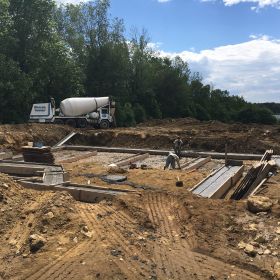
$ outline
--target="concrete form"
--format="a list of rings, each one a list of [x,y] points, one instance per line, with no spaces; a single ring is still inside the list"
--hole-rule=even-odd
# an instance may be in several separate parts
[[[83,202],[93,203],[98,202],[105,199],[109,199],[117,195],[125,195],[129,193],[134,194],[138,194],[137,192],[126,190],[121,190],[109,188],[105,188],[88,185],[66,184],[52,185],[48,185],[43,183],[27,181],[28,180],[19,180],[18,182],[24,187],[29,188],[40,191],[44,191],[48,190],[55,191],[66,191],[71,194],[74,199]]]
[[[76,162],[80,160],[86,159],[90,157],[95,156],[97,155],[97,151],[92,151],[94,152],[91,152],[84,154],[73,157],[60,161],[58,162],[62,164],[65,163],[71,163]]]
[[[27,165],[28,164],[22,164],[6,163],[0,162],[0,172],[3,173],[11,175],[17,175],[30,176],[34,176],[38,175],[38,172],[43,172],[46,167],[46,166],[35,165],[31,164]]]
[[[61,146],[71,139],[72,137],[76,135],[76,132],[71,132],[71,133],[66,136],[66,137],[61,140],[55,145],[54,145],[52,149],[55,149]]]
[[[257,177],[251,185],[243,196],[243,198],[247,198],[255,189],[259,187],[259,186],[262,182],[262,181],[268,177],[268,173],[273,169],[273,166],[275,166],[275,162],[273,161],[268,161],[263,167],[259,173]]]
[[[149,154],[147,153],[143,154],[141,154],[127,158],[115,163],[116,165],[120,167],[129,165],[138,161],[141,161],[149,157]]]
[[[161,150],[139,149],[128,148],[110,147],[87,146],[70,145],[67,145],[59,147],[61,149],[82,151],[95,150],[99,152],[105,152],[128,153],[135,154],[144,153],[148,153],[151,155],[158,155],[167,156],[169,152],[168,150]],[[211,158],[216,159],[222,159],[226,158],[224,153],[210,152],[185,151],[182,151],[181,156],[184,157],[207,157],[211,156]],[[227,156],[228,159],[245,160],[259,160],[261,159],[263,155],[257,154],[246,154],[232,153],[228,153]]]
[[[206,157],[208,158],[198,158],[194,161],[188,163],[187,165],[181,166],[182,169],[186,171],[191,171],[197,169],[202,166],[211,161],[211,157]]]
[[[241,177],[245,166],[241,166],[224,166],[219,169],[215,172],[211,174],[191,190],[195,194],[203,197],[210,198],[223,198],[225,194],[229,191],[229,189],[233,187]]]

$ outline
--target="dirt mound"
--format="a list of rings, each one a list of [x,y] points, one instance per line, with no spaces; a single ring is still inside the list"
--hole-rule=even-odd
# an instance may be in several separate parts
[[[168,118],[166,119],[155,119],[149,120],[143,123],[138,124],[137,127],[160,127],[158,126],[165,127],[170,127],[187,125],[191,124],[195,124],[200,123],[200,121],[196,119],[192,118],[182,118],[176,119]]]
[[[280,154],[280,149],[278,144],[280,140],[279,133],[279,126],[275,125],[272,126],[252,124],[248,125],[244,124],[227,124],[215,121],[202,122],[189,118],[183,119],[174,119],[152,120],[132,128],[120,128],[104,130],[86,129],[75,129],[79,134],[72,139],[66,144],[89,145],[99,145],[119,147],[145,148],[156,149],[171,149],[174,139],[179,135],[183,141],[183,149],[190,150],[188,149],[211,151],[224,152],[226,143],[228,143],[228,152],[253,153],[262,153],[268,149],[273,149],[276,154]],[[47,124],[24,124],[22,125],[4,125],[0,126],[0,147],[2,150],[8,148],[15,150],[19,150],[21,146],[31,142],[41,141],[46,145],[53,145],[63,138],[74,129],[72,127]]]
[[[227,124],[216,121],[211,121],[203,122],[188,118],[184,119],[152,120],[132,128],[119,128],[106,130],[79,130],[79,134],[73,139],[69,143],[81,145],[89,145],[139,148],[162,149],[171,149],[173,144],[174,139],[179,135],[183,141],[183,149],[188,150],[192,149],[195,150],[224,152],[226,142],[228,145],[228,152],[245,153],[262,153],[268,149],[273,149],[276,154],[280,153],[280,149],[278,144],[280,140],[279,133],[279,126],[275,125],[269,126],[270,125],[244,124]]]
[[[277,225],[279,217],[279,206],[275,204],[271,213],[263,213],[255,215],[246,210],[246,202],[215,200],[204,199],[185,195],[183,196],[178,196],[173,206],[173,215],[179,217],[179,222],[181,234],[184,238],[191,238],[193,251],[225,261],[230,264],[238,266],[256,273],[262,274],[269,279],[273,279],[272,272],[276,257],[280,252],[278,246],[277,230],[279,230]],[[256,256],[253,261],[250,254],[246,254],[244,249],[248,243],[253,247]],[[239,244],[245,244],[243,247]]]
[[[4,279],[12,279],[17,272],[16,268],[18,267],[20,271],[24,270],[25,264],[33,262],[37,254],[41,255],[38,261],[44,262],[48,255],[56,254],[60,251],[68,250],[74,244],[85,239],[86,235],[82,230],[86,226],[75,210],[75,205],[76,201],[67,193],[61,192],[41,192],[22,188],[8,176],[0,174],[0,205],[1,209],[0,224],[1,233],[0,238],[1,245],[0,254],[3,261],[0,267],[0,276]],[[13,258],[13,268],[9,263]]]
[[[55,144],[74,129],[68,126],[63,126],[47,124],[20,124],[18,125],[0,125],[0,146],[2,150],[8,148],[15,150],[20,150],[21,146],[25,145],[29,142],[41,142],[45,145],[51,145],[51,146]]]

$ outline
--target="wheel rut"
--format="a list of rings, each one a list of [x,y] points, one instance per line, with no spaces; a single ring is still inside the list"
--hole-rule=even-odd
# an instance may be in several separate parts
[[[247,270],[235,267],[209,256],[208,256],[192,251],[196,243],[192,229],[189,230],[191,238],[186,237],[182,238],[180,236],[180,224],[178,220],[181,218],[179,213],[176,210],[176,202],[173,197],[166,194],[150,193],[145,200],[145,204],[150,218],[157,228],[158,232],[162,239],[159,243],[154,245],[154,256],[159,267],[157,271],[158,273],[159,279],[164,279],[167,277],[172,277],[175,279],[205,279],[206,275],[214,275],[217,277],[226,277],[232,274],[236,275],[237,279],[252,280],[262,279],[261,277]]]
[[[110,215],[105,216],[102,223],[108,233],[110,233],[110,239],[108,239],[110,246],[116,248],[125,254],[121,257],[124,259],[124,266],[127,270],[127,267],[131,269],[134,279],[143,279],[144,276],[148,278],[150,274],[150,270],[142,262],[142,266],[132,259],[137,255],[141,260],[146,260],[147,256],[135,245],[124,235],[123,231],[129,229],[129,231],[137,234],[137,230],[135,228],[132,224],[127,223],[127,217],[123,213],[115,211],[112,207],[105,206],[105,207],[99,208],[99,213],[113,213]]]

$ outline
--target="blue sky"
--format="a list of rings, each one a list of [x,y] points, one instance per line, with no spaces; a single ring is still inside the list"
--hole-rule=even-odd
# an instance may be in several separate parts
[[[253,102],[280,102],[280,0],[111,0],[110,13],[112,17],[118,17],[124,19],[127,37],[131,35],[131,29],[135,27],[139,30],[146,29],[151,40],[151,44],[159,55],[172,58],[178,55],[188,63],[192,72],[198,71],[202,75],[204,83],[208,83],[214,88],[219,88],[242,96],[247,100]],[[58,0],[56,1],[77,3],[82,0]]]
[[[265,34],[274,37],[280,38],[280,10],[269,6],[263,9],[259,9],[257,13],[250,8],[256,6],[251,3],[241,3],[237,5],[227,6],[221,1],[207,1],[203,2],[199,0],[175,0],[164,2],[160,2],[156,0],[111,0],[111,14],[124,19],[128,34],[130,33],[131,27],[146,28],[153,42],[160,42],[162,50],[170,52],[178,52],[186,50],[194,50],[198,51],[216,47],[223,45],[240,43],[247,41],[252,34]]]

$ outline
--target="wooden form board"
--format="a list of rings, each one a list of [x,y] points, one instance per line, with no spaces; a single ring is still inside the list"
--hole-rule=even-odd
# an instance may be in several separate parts
[[[222,198],[228,192],[230,188],[234,186],[241,177],[245,166],[224,166],[220,168],[216,171],[211,174],[191,190],[193,193],[203,197],[212,198]]]
[[[275,162],[273,161],[268,161],[264,166],[260,172],[255,180],[244,195],[243,198],[247,198],[258,186],[266,177],[267,179],[268,174],[273,167],[274,165],[275,167]]]
[[[31,166],[23,165],[17,165],[6,163],[4,164],[0,163],[0,171],[1,173],[17,175],[32,176],[38,175],[38,172],[43,171],[44,171],[45,167],[39,166],[35,166],[29,165]]]
[[[142,153],[148,153],[151,155],[158,155],[167,156],[169,152],[168,150],[162,150],[140,149],[129,148],[111,147],[89,146],[73,145],[67,145],[63,146],[60,146],[59,149],[68,150],[87,151],[92,150],[96,150],[99,152],[103,152],[126,153],[137,154]],[[214,159],[222,159],[226,158],[224,153],[212,152],[201,152],[193,151],[189,150],[191,151],[182,151],[181,156],[184,157],[207,157],[211,156],[213,160]],[[250,154],[232,153],[228,153],[227,156],[228,159],[245,160],[259,160],[261,159],[263,155],[257,154]]]
[[[271,160],[273,154],[273,150],[267,150],[262,157],[260,162],[251,167],[234,192],[231,196],[231,199],[239,200],[243,198],[247,198],[252,193],[253,193],[256,188],[258,188],[261,183],[264,179],[268,177],[269,172],[274,168],[276,167],[276,163],[273,159]],[[273,158],[277,158],[277,155],[276,157]]]
[[[182,167],[183,170],[187,171],[191,171],[197,169],[202,166],[211,161],[211,157],[206,157],[208,158],[199,158],[192,162],[186,166]]]
[[[115,164],[120,167],[122,166],[126,166],[132,164],[130,163],[135,163],[135,162],[143,160],[149,157],[149,154],[147,153],[143,154],[137,155],[136,156],[128,158],[129,159],[123,159],[125,160],[115,163]]]
[[[264,183],[267,183],[265,182],[269,179],[268,178],[264,178],[259,184],[253,191],[249,196],[252,196],[256,194],[260,190]]]
[[[95,156],[97,155],[97,151],[93,151],[93,152],[88,153],[76,156],[63,160],[59,161],[59,163],[71,163],[76,162],[80,160],[86,159],[90,157]]]
[[[19,180],[21,181],[17,181],[24,187],[29,188],[40,191],[66,191],[72,195],[74,199],[79,201],[91,203],[99,202],[99,201],[110,198],[117,195],[126,195],[128,192],[123,190],[118,190],[116,189],[112,190],[104,188],[100,188],[92,186],[85,186],[68,184],[66,185],[57,185],[53,186],[40,183],[36,182],[32,182],[24,180]],[[138,194],[135,192],[130,192],[128,193],[134,194]]]
[[[195,158],[181,164],[180,164],[182,169],[185,169],[183,168],[187,167],[192,163],[196,161],[202,157],[198,157],[196,158]]]
[[[61,165],[49,165],[32,163],[20,162],[15,162],[7,161],[9,162],[2,161],[4,162],[0,162],[0,172],[3,173],[11,175],[33,176],[39,176],[37,175],[42,174],[46,171],[63,171],[63,169]]]
[[[13,152],[9,151],[5,151],[7,152],[0,152],[0,160],[11,159],[13,156]]]
[[[71,133],[66,136],[66,137],[61,140],[55,145],[54,145],[52,149],[56,149],[56,148],[60,147],[68,141],[74,136],[76,135],[76,132],[71,132]]]

